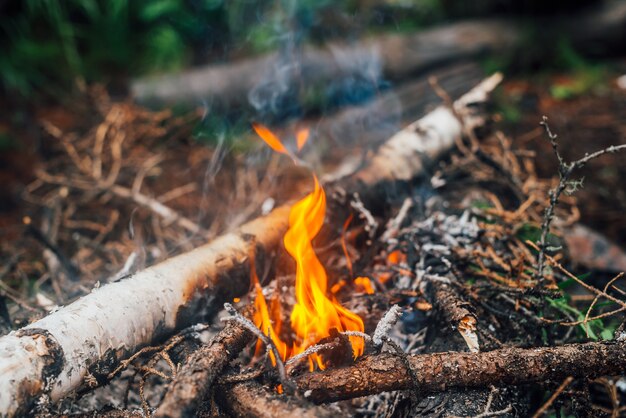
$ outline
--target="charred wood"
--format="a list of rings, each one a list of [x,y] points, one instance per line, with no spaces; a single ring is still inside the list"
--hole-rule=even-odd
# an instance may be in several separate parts
[[[477,319],[471,304],[467,302],[451,282],[443,277],[436,276],[428,279],[430,302],[442,313],[448,323],[461,334],[467,345],[471,351],[476,352],[479,350],[478,338],[476,334],[476,327]]]
[[[201,404],[207,396],[215,380],[230,361],[234,359],[253,338],[253,334],[248,330],[232,320],[207,344],[202,346],[190,356],[169,386],[168,391],[154,416],[163,418],[186,417],[191,417],[195,416]],[[248,316],[252,314],[250,306],[242,315]]]

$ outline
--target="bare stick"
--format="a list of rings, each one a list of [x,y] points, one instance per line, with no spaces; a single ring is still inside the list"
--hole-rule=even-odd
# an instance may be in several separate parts
[[[573,162],[566,162],[560,153],[558,146],[558,136],[552,132],[548,123],[548,118],[544,115],[540,124],[544,129],[547,136],[552,146],[553,151],[559,163],[559,182],[555,188],[549,191],[550,202],[545,211],[540,240],[538,243],[539,251],[537,265],[536,278],[542,282],[544,279],[544,273],[547,245],[547,241],[553,219],[554,219],[556,207],[563,192],[569,187],[574,191],[582,183],[578,182],[571,182],[570,177],[575,170],[584,167],[588,162],[605,154],[626,150],[626,144],[615,146],[611,146],[605,149],[587,155]]]
[[[551,396],[535,413],[532,418],[538,418],[542,416],[552,404],[556,399],[565,389],[573,380],[573,377],[569,376],[562,383]]]

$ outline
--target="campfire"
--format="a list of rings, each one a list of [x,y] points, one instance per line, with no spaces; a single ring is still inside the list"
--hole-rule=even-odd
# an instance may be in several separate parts
[[[132,83],[137,100],[165,101],[190,92],[206,77],[218,112],[215,122],[208,107],[179,114],[170,110],[150,111],[134,102],[113,99],[99,86],[84,87],[85,113],[98,113],[86,122],[71,124],[51,111],[37,117],[38,134],[52,142],[43,149],[50,158],[38,165],[20,197],[32,208],[20,217],[20,243],[0,243],[1,251],[12,254],[0,275],[0,416],[217,417],[294,417],[543,416],[548,411],[579,416],[622,416],[626,394],[622,374],[626,367],[626,292],[622,288],[626,254],[602,235],[581,224],[578,170],[626,150],[626,144],[603,147],[573,157],[558,134],[561,122],[545,116],[517,143],[501,130],[503,109],[495,112],[492,97],[505,78],[499,71],[486,75],[478,64],[465,61],[490,49],[502,52],[522,43],[524,28],[491,21],[459,25],[423,37],[393,36],[356,43],[355,50],[304,48],[292,66],[282,54],[262,56],[224,67]],[[245,122],[241,152],[227,152],[236,145],[224,134],[202,145],[191,126],[234,123],[240,110]],[[374,73],[376,97],[348,108],[330,101],[342,82],[355,86]],[[324,84],[324,104],[315,103],[317,113],[300,115],[278,102],[298,93],[315,102],[307,85]],[[541,178],[536,152],[524,148],[531,140],[544,141],[555,169],[552,178]],[[607,13],[574,16],[564,28],[613,28]],[[403,81],[385,91],[380,71],[397,78],[419,73],[419,82]],[[403,56],[426,38],[428,47],[415,55]],[[263,113],[274,105],[290,116]],[[595,36],[575,38],[578,46],[596,40]],[[624,5],[612,6],[625,21]]]
[[[334,333],[349,331],[364,332],[364,327],[361,318],[341,305],[329,290],[327,273],[315,253],[312,242],[320,231],[324,222],[326,210],[326,195],[316,176],[313,174],[314,190],[292,206],[289,216],[289,228],[284,237],[284,247],[296,262],[295,283],[295,292],[296,302],[289,316],[289,326],[284,327],[280,305],[281,295],[278,288],[272,297],[271,309],[269,309],[253,267],[253,283],[256,288],[256,295],[254,321],[255,325],[270,337],[277,348],[283,361],[302,353],[308,348]],[[263,126],[255,125],[255,131],[270,147],[276,151],[293,157],[276,136]],[[355,358],[363,353],[364,343],[362,337],[349,336]],[[325,363],[320,354],[312,353],[309,360],[310,370],[314,371],[315,365],[322,370],[326,368]],[[306,131],[300,131],[297,136],[297,145],[300,150],[307,139]],[[292,343],[284,341],[282,335],[287,335],[291,331],[296,335]],[[275,365],[276,359],[272,357],[272,361]]]

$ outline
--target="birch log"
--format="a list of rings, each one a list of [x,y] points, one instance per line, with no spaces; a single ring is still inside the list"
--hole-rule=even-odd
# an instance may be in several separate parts
[[[249,257],[254,251],[257,267],[261,269],[269,254],[277,249],[288,226],[289,206],[284,206],[243,226],[237,231],[223,236],[208,244],[144,270],[127,279],[107,285],[46,317],[0,339],[0,416],[13,416],[25,413],[39,400],[49,399],[54,402],[85,386],[85,377],[105,384],[108,375],[122,360],[141,347],[172,334],[175,330],[207,317],[222,307],[224,302],[245,294],[249,287]],[[447,152],[461,135],[462,127],[457,115],[462,116],[470,127],[484,122],[476,104],[485,101],[502,78],[497,74],[485,80],[456,102],[453,110],[441,106],[389,140],[373,159],[372,164],[356,175],[360,184],[372,186],[381,181],[389,181],[395,178],[406,180],[418,174],[424,165],[422,158],[433,160]]]
[[[208,244],[144,270],[125,280],[109,284],[46,317],[0,339],[0,416],[14,416],[26,412],[40,396],[46,394],[54,402],[82,387],[86,376],[91,375],[100,383],[104,383],[107,376],[119,362],[143,346],[220,309],[224,302],[245,293],[249,287],[249,267],[247,261],[252,251],[256,252],[255,263],[260,270],[269,257],[263,255],[277,248],[287,228],[289,208],[285,206],[247,224],[236,232],[225,235]]]

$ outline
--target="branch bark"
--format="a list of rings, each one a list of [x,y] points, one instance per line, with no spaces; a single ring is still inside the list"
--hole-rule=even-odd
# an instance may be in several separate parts
[[[92,375],[101,385],[120,361],[144,346],[164,338],[179,329],[214,313],[227,301],[244,294],[249,288],[249,256],[254,253],[257,267],[261,269],[271,253],[277,249],[288,226],[289,206],[284,206],[245,225],[235,232],[222,236],[208,244],[144,270],[127,279],[106,285],[73,303],[22,329],[0,338],[0,416],[13,416],[27,412],[37,399],[48,396],[53,402],[85,386],[85,376]],[[379,151],[370,165],[357,174],[359,185],[372,186],[382,181],[407,180],[419,174],[428,160],[435,160],[449,150],[462,134],[461,123],[456,115],[461,115],[469,126],[480,125],[485,119],[478,112],[476,104],[485,101],[502,77],[498,74],[485,80],[455,103],[455,110],[439,107],[389,140]]]
[[[508,348],[479,353],[466,353],[450,352],[407,356],[417,379],[417,389],[422,393],[431,393],[456,388],[486,387],[490,385],[516,385],[548,380],[560,380],[570,376],[577,378],[591,378],[603,375],[620,375],[626,370],[626,342],[596,342],[590,343],[530,349]],[[396,355],[385,353],[360,359],[356,364],[350,367],[302,375],[296,378],[297,387],[310,400],[317,403],[332,402],[389,391],[412,389],[413,383],[402,359]]]

